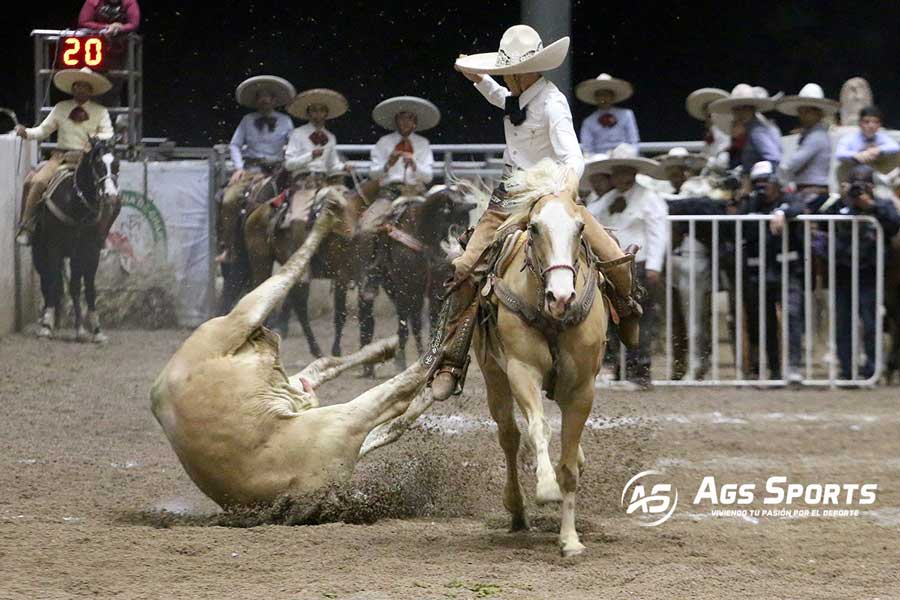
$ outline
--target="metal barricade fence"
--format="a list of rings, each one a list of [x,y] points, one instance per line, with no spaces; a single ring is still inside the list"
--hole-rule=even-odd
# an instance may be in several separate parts
[[[781,386],[791,383],[813,386],[866,386],[876,384],[881,375],[884,350],[884,269],[885,255],[884,232],[875,217],[843,215],[804,215],[785,221],[776,262],[781,263],[779,282],[767,281],[766,232],[774,215],[753,215],[670,215],[665,268],[665,368],[663,377],[652,378],[653,385],[672,386]],[[861,374],[859,232],[863,223],[874,226],[877,247],[875,259],[874,372],[866,378]],[[823,348],[816,345],[815,309],[813,243],[813,230],[826,234],[824,287],[827,293],[827,337]],[[838,376],[837,312],[838,287],[844,294],[848,284],[850,288],[850,315],[851,357],[850,378]],[[684,269],[687,265],[687,295],[683,317],[687,356],[680,366],[681,378],[675,375],[673,323],[676,309],[674,277],[686,275],[676,272]],[[802,288],[803,329],[802,364],[790,364],[791,345],[802,342],[789,336],[791,314],[789,293],[792,285]],[[839,281],[837,277],[837,227],[850,227],[852,269],[850,281]],[[772,315],[779,316],[779,378],[769,378],[767,371],[767,331]],[[720,318],[724,315],[717,300],[722,293],[727,293],[731,322],[728,340],[732,346],[733,364],[723,363]],[[678,249],[673,248],[672,227],[674,223],[687,223],[687,234]],[[792,225],[802,227],[802,248],[791,248],[789,230]],[[756,260],[746,258],[751,249],[747,244],[749,228],[756,228]],[[697,238],[697,224],[710,227],[708,250]],[[699,347],[706,314],[709,319],[709,347]],[[733,232],[733,254],[723,254],[723,229],[730,240]],[[756,311],[756,344],[746,329],[754,316],[748,311]],[[625,353],[623,347],[618,362],[621,380],[626,380]],[[794,259],[802,262],[802,281],[790,268]],[[702,379],[696,376],[698,366],[708,359],[708,369]],[[673,263],[679,253],[688,257],[676,270]],[[745,346],[756,347],[756,356],[744,355]],[[703,272],[704,254],[708,257],[709,272]],[[711,297],[708,308],[703,300],[707,288]],[[775,301],[770,293],[770,287],[781,294]],[[733,257],[734,265],[723,270],[723,260],[729,263]],[[816,360],[817,353],[827,359],[824,365]],[[780,302],[780,314],[771,304]],[[755,272],[757,281],[749,283]],[[746,289],[754,284],[758,290]],[[724,274],[727,285],[721,283]]]

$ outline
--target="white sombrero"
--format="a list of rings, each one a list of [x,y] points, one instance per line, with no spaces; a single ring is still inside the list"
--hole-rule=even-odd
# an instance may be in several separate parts
[[[714,101],[724,99],[729,97],[728,91],[718,88],[706,87],[695,90],[687,96],[685,103],[686,109],[689,115],[698,120],[705,121],[707,117],[707,112],[710,104]]]
[[[669,150],[667,154],[655,157],[660,166],[656,178],[661,179],[666,179],[666,168],[675,166],[682,167],[694,171],[701,171],[705,166],[707,162],[707,158],[699,154],[695,154],[688,152],[684,147],[676,147]]]
[[[618,167],[627,167],[634,168],[640,174],[644,174],[655,178],[658,174],[659,162],[639,156],[636,148],[630,144],[622,143],[612,150],[608,158],[599,160],[592,164],[592,173],[598,173],[611,174],[613,170]]]
[[[518,74],[549,71],[559,66],[565,59],[570,43],[569,37],[563,37],[545,48],[538,32],[528,25],[516,25],[507,29],[501,39],[498,51],[465,56],[461,55],[455,62],[456,68],[466,72],[484,74]]]
[[[583,102],[590,104],[597,105],[596,93],[601,90],[607,90],[613,93],[612,105],[621,102],[629,98],[633,93],[633,87],[629,82],[619,78],[615,78],[606,73],[602,73],[596,78],[583,81],[576,86],[575,93],[577,98]]]
[[[725,113],[729,112],[734,108],[744,106],[750,106],[760,112],[766,112],[772,110],[775,104],[775,99],[768,97],[763,88],[758,88],[758,90],[746,83],[741,83],[734,87],[728,97],[713,101],[709,106],[710,111],[716,113]]]
[[[306,120],[310,119],[307,113],[309,107],[313,105],[323,105],[327,107],[328,111],[327,119],[334,119],[346,113],[349,107],[346,97],[334,90],[322,88],[315,88],[300,93],[292,99],[286,108],[287,112],[298,119]]]
[[[275,101],[274,103],[276,107],[286,105],[296,94],[294,86],[286,80],[280,77],[268,75],[259,75],[247,79],[240,84],[236,90],[236,98],[238,103],[243,106],[250,108],[256,108],[256,96],[260,90],[265,90],[272,94]]]
[[[818,109],[827,114],[834,114],[840,110],[840,102],[825,98],[824,90],[821,86],[815,83],[806,83],[797,96],[785,96],[778,102],[776,107],[779,112],[787,115],[796,116],[800,107],[809,107]]]
[[[585,160],[585,168],[582,177],[582,181],[587,180],[592,175],[596,173],[602,173],[608,176],[608,173],[602,171],[600,165],[609,158],[609,155],[605,153],[595,153]]]
[[[71,95],[73,83],[80,82],[87,83],[92,87],[92,96],[102,95],[112,88],[111,82],[104,76],[91,70],[90,68],[86,67],[80,69],[69,69],[56,72],[53,78],[54,85],[60,90]]]
[[[372,117],[375,122],[382,127],[389,130],[396,130],[395,116],[402,112],[410,112],[416,115],[418,121],[416,131],[423,131],[433,128],[440,122],[440,110],[431,102],[422,98],[413,96],[398,96],[382,101],[373,109]]]

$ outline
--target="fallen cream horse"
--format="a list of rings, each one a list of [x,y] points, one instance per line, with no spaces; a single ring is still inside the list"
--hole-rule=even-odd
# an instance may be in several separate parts
[[[285,374],[279,356],[279,337],[262,325],[270,312],[278,306],[303,275],[320,242],[327,235],[335,219],[334,213],[343,198],[327,191],[327,208],[302,246],[294,253],[278,274],[272,276],[243,298],[228,315],[208,320],[189,337],[162,370],[151,390],[152,410],[189,476],[204,493],[223,507],[244,506],[271,502],[280,496],[303,496],[350,479],[359,456],[398,438],[403,428],[430,405],[430,393],[423,390],[412,407],[416,414],[407,414],[392,425],[391,420],[403,414],[423,386],[427,370],[419,361],[395,377],[345,403],[321,407],[315,393],[316,387],[354,366],[391,358],[397,346],[396,337],[367,346],[351,356],[318,359],[292,378]],[[380,426],[361,450],[367,436]]]

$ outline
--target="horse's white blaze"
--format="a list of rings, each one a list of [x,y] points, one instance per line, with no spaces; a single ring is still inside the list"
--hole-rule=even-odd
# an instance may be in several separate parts
[[[565,265],[574,267],[573,259],[578,231],[578,221],[569,213],[561,202],[548,202],[540,211],[535,220],[541,228],[542,234],[548,237],[550,252],[544,259],[543,268]],[[553,316],[558,318],[563,316],[567,303],[575,294],[575,279],[573,270],[556,268],[546,274],[546,290],[552,293],[556,301],[548,302],[548,308]]]
[[[107,196],[116,196],[118,193],[113,177],[112,169],[112,165],[114,161],[114,156],[110,153],[106,153],[101,157],[106,169],[106,177],[104,180],[104,191]]]

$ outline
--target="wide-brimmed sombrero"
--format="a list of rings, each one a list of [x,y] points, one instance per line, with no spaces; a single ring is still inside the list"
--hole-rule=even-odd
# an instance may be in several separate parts
[[[709,106],[710,111],[716,113],[725,113],[729,112],[734,108],[745,106],[750,106],[759,112],[766,112],[772,110],[775,104],[776,98],[769,97],[763,93],[758,93],[754,87],[745,83],[741,83],[734,87],[728,97],[713,101]]]
[[[610,153],[608,158],[596,161],[591,166],[592,172],[597,173],[611,174],[618,167],[628,167],[633,168],[640,174],[644,174],[655,178],[658,174],[659,162],[639,156],[636,148],[630,144],[622,143],[615,147]]]
[[[583,102],[595,105],[597,104],[596,93],[601,90],[608,90],[613,94],[612,105],[624,101],[633,95],[633,86],[629,82],[622,79],[613,77],[606,73],[602,73],[598,77],[583,81],[576,86],[575,93],[577,98]]]
[[[570,43],[569,37],[563,37],[545,48],[538,32],[528,25],[515,25],[506,30],[501,39],[498,51],[471,55],[461,55],[455,62],[456,68],[466,72],[484,74],[518,74],[549,71],[558,67],[565,59]]]
[[[301,92],[290,101],[286,108],[287,112],[298,119],[306,120],[310,119],[307,113],[309,107],[313,105],[323,105],[327,107],[328,111],[327,119],[334,119],[346,113],[349,106],[347,99],[343,95],[336,91],[324,88],[316,88]]]
[[[827,115],[837,113],[840,109],[840,103],[834,100],[825,98],[824,90],[821,86],[815,83],[806,83],[797,96],[785,96],[779,100],[776,107],[778,111],[786,115],[797,116],[799,107],[806,107],[817,108]]]
[[[86,67],[80,69],[69,69],[56,72],[53,78],[54,85],[60,90],[71,95],[73,83],[80,82],[87,83],[92,87],[92,96],[102,95],[112,88],[111,82],[104,76],[91,70],[90,68]]]
[[[709,106],[713,101],[724,99],[729,97],[728,91],[718,88],[706,87],[695,90],[688,95],[685,102],[686,109],[689,115],[698,120],[705,121],[707,117]]]
[[[286,80],[280,77],[268,75],[259,75],[247,79],[237,86],[236,93],[236,100],[241,105],[250,108],[256,108],[256,97],[259,91],[264,90],[268,91],[274,97],[274,105],[277,107],[287,104],[296,94],[294,86]]]
[[[656,179],[666,179],[666,169],[670,167],[682,167],[694,171],[699,172],[706,166],[707,158],[699,154],[690,153],[684,147],[676,147],[669,150],[666,154],[655,157],[655,160],[659,163],[659,167]]]
[[[411,112],[417,116],[417,131],[424,131],[434,127],[440,122],[440,111],[433,103],[420,97],[410,96],[396,96],[383,101],[373,109],[372,117],[375,122],[382,127],[389,130],[396,130],[395,116],[402,112]]]

